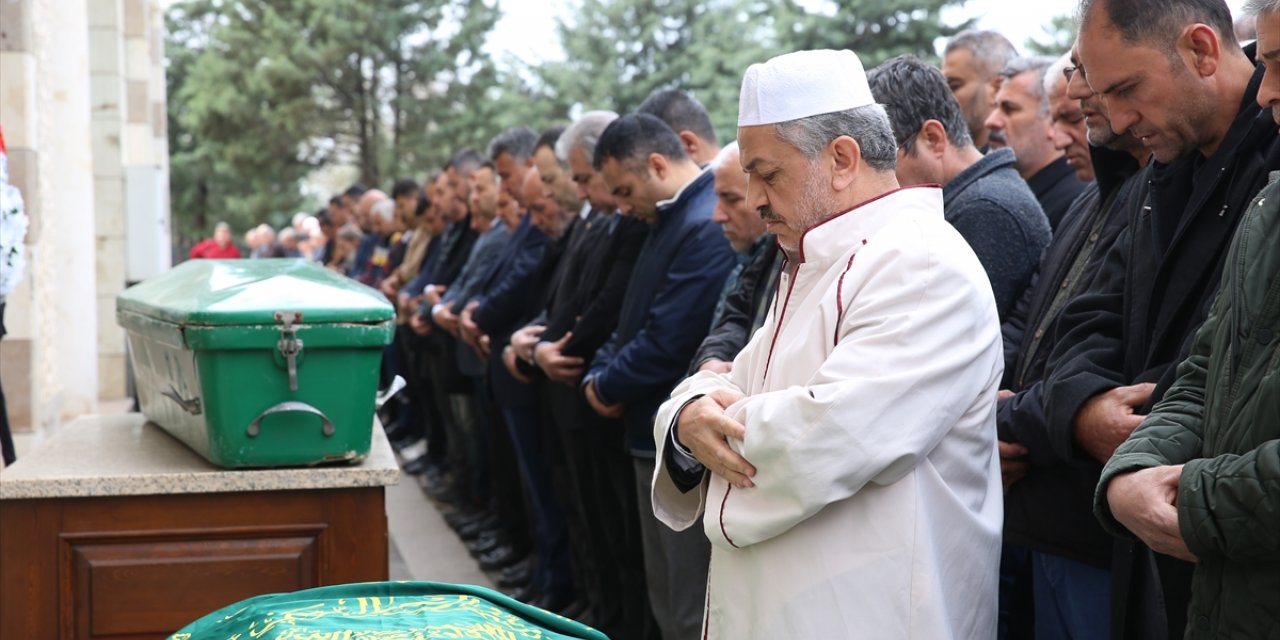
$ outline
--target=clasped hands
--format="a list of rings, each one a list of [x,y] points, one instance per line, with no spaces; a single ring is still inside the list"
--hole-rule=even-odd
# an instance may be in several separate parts
[[[1116,476],[1108,483],[1106,495],[1113,517],[1154,551],[1190,562],[1197,562],[1197,558],[1188,548],[1179,528],[1177,503],[1179,482],[1184,465],[1167,465],[1148,468]]]
[[[741,393],[727,389],[719,389],[701,397],[685,406],[678,417],[675,427],[677,440],[691,452],[706,469],[724,479],[736,488],[749,488],[754,486],[752,478],[756,473],[755,467],[729,445],[728,439],[733,438],[742,441],[745,437],[745,426],[727,414],[726,409],[744,397]]]

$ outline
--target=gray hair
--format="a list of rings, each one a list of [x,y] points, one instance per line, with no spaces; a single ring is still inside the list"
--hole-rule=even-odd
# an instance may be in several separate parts
[[[958,34],[949,41],[944,50],[944,56],[960,49],[969,50],[984,81],[994,77],[1009,61],[1018,56],[1017,49],[1006,37],[998,32],[989,30],[967,30]]]
[[[568,127],[558,140],[555,146],[555,155],[560,162],[567,164],[571,152],[575,149],[581,149],[589,162],[594,158],[596,146],[603,131],[611,122],[619,117],[614,111],[598,110],[585,113]]]
[[[730,157],[739,155],[739,146],[736,140],[725,145],[710,162],[708,167],[714,172],[719,171],[728,161]]]
[[[1032,82],[1028,84],[1032,97],[1037,100],[1039,107],[1038,112],[1040,117],[1046,117],[1049,110],[1045,79],[1047,70],[1054,64],[1055,59],[1047,56],[1031,56],[1016,58],[1008,63],[999,74],[1007,81],[1026,73],[1032,73],[1037,74]]]
[[[840,136],[848,136],[857,141],[862,159],[874,169],[881,171],[893,171],[896,165],[897,147],[889,119],[882,105],[872,104],[848,110],[817,115],[776,124],[776,134],[779,139],[795,147],[810,160],[816,159],[827,145]]]
[[[1242,11],[1243,15],[1256,18],[1262,15],[1276,12],[1280,12],[1280,0],[1249,0],[1244,6]]]
[[[370,213],[377,216],[385,222],[390,222],[394,216],[394,202],[391,200],[380,200],[373,205]]]
[[[1060,82],[1065,85],[1067,80],[1062,71],[1071,64],[1070,51],[1054,61],[1044,72],[1043,85],[1043,90],[1046,95],[1052,93],[1054,88]]]
[[[514,160],[525,160],[532,156],[539,136],[530,128],[523,126],[515,126],[502,131],[490,141],[487,149],[489,160],[496,161],[499,156],[505,153],[509,154]]]

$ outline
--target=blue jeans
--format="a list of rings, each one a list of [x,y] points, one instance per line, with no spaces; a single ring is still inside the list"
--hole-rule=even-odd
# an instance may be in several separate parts
[[[1032,552],[1035,610],[1035,640],[1088,640],[1110,637],[1111,571],[1050,554]]]

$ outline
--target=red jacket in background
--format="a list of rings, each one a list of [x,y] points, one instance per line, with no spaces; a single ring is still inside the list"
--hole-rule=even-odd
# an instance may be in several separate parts
[[[195,259],[201,258],[214,259],[235,259],[243,257],[238,248],[232,243],[227,244],[225,247],[219,246],[215,240],[211,238],[202,241],[193,247],[190,253],[190,258]]]

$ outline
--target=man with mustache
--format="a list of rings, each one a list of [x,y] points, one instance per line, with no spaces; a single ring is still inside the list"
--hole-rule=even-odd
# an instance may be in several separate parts
[[[1105,254],[1097,275],[1060,313],[1044,391],[1049,444],[1061,460],[1105,463],[1168,389],[1199,325],[1204,321],[1220,281],[1224,260],[1239,220],[1272,171],[1280,168],[1280,148],[1272,118],[1256,103],[1264,75],[1235,40],[1230,13],[1223,0],[1087,0],[1082,5],[1078,44],[1080,65],[1075,72],[1096,93],[1114,129],[1138,137],[1153,156],[1148,195],[1132,213],[1130,224]],[[1112,638],[1183,637],[1192,565],[1166,553],[1157,554],[1124,540],[1113,562]],[[1148,490],[1170,491],[1169,476],[1131,475]]]
[[[1064,305],[1090,281],[1100,266],[1100,258],[1129,223],[1130,214],[1145,195],[1147,153],[1137,138],[1112,132],[1099,99],[1076,72],[1079,57],[1074,48],[1066,65],[1057,64],[1046,78],[1057,128],[1077,118],[1085,131],[1085,156],[1076,168],[1093,179],[1068,210],[1041,261],[1034,281],[1002,327],[1006,361],[997,423],[1006,493],[1005,556],[1009,596],[1014,602],[1034,584],[1034,624],[1039,635],[1069,633],[1071,637],[1107,637],[1110,586],[1111,540],[1094,522],[1088,506],[1101,466],[1061,457],[1052,445],[1043,403],[1043,384],[1048,358],[1056,345],[1054,323]],[[1011,616],[1020,613],[1015,605],[1010,605]]]
[[[850,51],[801,51],[749,67],[743,79],[738,118],[739,160],[748,174],[748,202],[764,217],[787,257],[771,314],[726,375],[703,370],[677,386],[652,423],[659,464],[652,478],[654,513],[670,528],[688,530],[705,510],[703,531],[713,544],[702,638],[741,640],[772,638],[992,638],[995,633],[996,563],[999,549],[1000,485],[993,426],[1001,362],[997,312],[989,281],[974,252],[943,216],[943,196],[937,187],[899,188],[894,172],[897,149],[888,117],[872,96],[858,57]]]
[[[1000,72],[1004,79],[995,95],[995,105],[988,116],[985,124],[990,131],[989,142],[993,149],[1007,147],[1014,151],[1016,168],[1036,196],[1052,228],[1056,230],[1067,208],[1084,187],[1050,139],[1050,120],[1048,96],[1045,90],[1045,72],[1052,62],[1049,57],[1016,58]]]
[[[1274,306],[1280,272],[1280,174],[1272,172],[1268,186],[1253,199],[1231,246],[1215,305],[1197,335],[1189,357],[1178,367],[1178,380],[1130,439],[1119,447],[1103,472],[1094,507],[1107,529],[1123,536],[1131,532],[1159,552],[1196,559],[1188,616],[1194,623],[1186,638],[1274,637],[1278,627],[1274,604],[1280,600],[1280,491],[1280,425],[1275,414],[1280,387],[1273,372],[1280,318]],[[1274,125],[1280,125],[1280,0],[1254,0],[1245,9],[1257,18],[1257,57],[1266,69],[1257,96],[1258,105],[1270,110]],[[1162,478],[1147,483],[1142,476]]]

